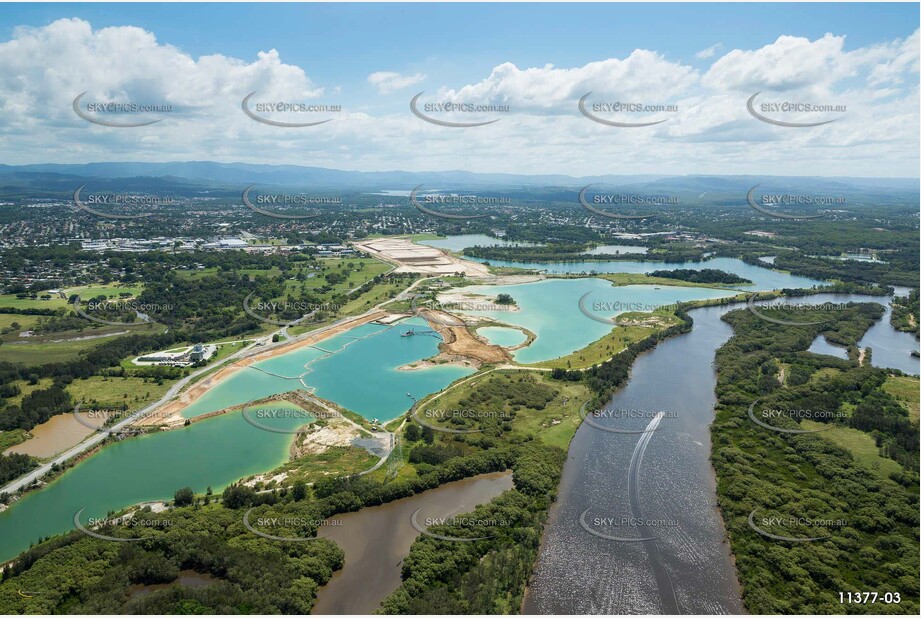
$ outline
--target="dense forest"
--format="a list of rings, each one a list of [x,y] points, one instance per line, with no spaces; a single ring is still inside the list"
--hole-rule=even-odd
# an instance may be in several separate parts
[[[731,311],[722,318],[733,327],[734,335],[717,353],[717,413],[712,428],[712,460],[718,476],[718,498],[732,545],[746,606],[751,613],[886,613],[917,614],[919,581],[918,428],[909,419],[907,410],[882,388],[889,371],[806,351],[818,333],[852,349],[870,324],[882,314],[881,306],[859,303],[836,315],[829,311],[825,325],[792,327],[767,322],[744,310]],[[856,462],[853,454],[828,439],[822,432],[797,434],[768,430],[749,419],[749,406],[759,415],[770,413],[769,424],[785,429],[801,429],[806,419],[833,427],[853,428],[873,437],[881,455],[901,463],[900,471],[884,476]],[[838,591],[900,592],[901,604],[840,604]],[[783,542],[760,535],[749,526],[749,519],[757,509],[759,520],[776,517],[782,523],[765,526],[768,533],[794,538],[826,537],[814,542]]]
[[[689,269],[678,269],[674,270],[656,270],[648,273],[649,276],[654,277],[668,278],[697,283],[747,284],[752,282],[735,274],[716,269],[701,269],[697,270]]]
[[[0,455],[0,485],[15,479],[24,474],[38,465],[34,459],[27,455],[14,453],[7,455]]]
[[[630,253],[592,254],[588,253],[588,244],[574,244],[522,245],[505,245],[484,247],[480,246],[468,247],[462,251],[465,256],[487,260],[501,260],[517,262],[583,262],[621,260],[670,262],[701,261],[705,259],[705,250],[687,243],[673,243],[665,246],[655,253]]]

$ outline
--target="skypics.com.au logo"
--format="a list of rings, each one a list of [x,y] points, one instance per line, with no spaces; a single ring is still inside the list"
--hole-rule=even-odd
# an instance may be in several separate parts
[[[321,125],[330,122],[334,118],[325,118],[314,121],[308,114],[319,114],[324,116],[342,112],[342,105],[318,104],[309,104],[297,101],[252,101],[258,92],[254,91],[245,96],[241,103],[242,112],[254,121],[267,125],[283,128],[303,128]],[[282,118],[292,118],[301,115],[312,119],[301,121],[282,120]]]
[[[612,101],[591,103],[590,110],[586,100],[594,93],[589,91],[579,99],[578,106],[579,112],[586,118],[596,123],[617,128],[637,128],[653,126],[666,122],[669,118],[660,118],[663,113],[677,113],[679,107],[675,104],[649,103],[638,101]],[[651,118],[646,121],[626,121],[623,114],[636,114],[640,118]],[[641,116],[646,114],[655,114],[655,116]],[[618,121],[614,118],[623,118]]]
[[[110,100],[102,101],[93,101],[84,103],[83,99],[87,92],[85,91],[75,97],[72,103],[72,109],[77,116],[86,122],[107,127],[120,128],[132,128],[148,126],[161,122],[162,118],[151,118],[151,113],[160,116],[174,111],[172,105],[168,104],[141,103],[135,102],[119,102]],[[129,121],[125,120],[116,120],[130,117],[136,114],[141,114],[144,120]]]
[[[457,128],[467,128],[484,126],[496,123],[501,119],[496,118],[473,121],[450,120],[447,118],[458,118],[469,113],[475,118],[481,118],[485,115],[492,115],[511,112],[510,106],[462,101],[440,101],[424,103],[420,103],[420,99],[424,93],[424,90],[411,99],[409,107],[413,115],[427,123],[442,127]]]

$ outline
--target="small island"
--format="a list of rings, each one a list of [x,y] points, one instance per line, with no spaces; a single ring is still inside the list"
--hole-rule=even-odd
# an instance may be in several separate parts
[[[718,269],[702,269],[698,270],[688,269],[679,269],[675,270],[656,270],[647,274],[652,277],[675,279],[695,283],[745,284],[751,284],[752,281],[741,277],[735,274],[726,272]]]

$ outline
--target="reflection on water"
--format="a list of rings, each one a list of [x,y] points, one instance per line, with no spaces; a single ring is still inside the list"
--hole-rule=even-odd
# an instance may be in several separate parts
[[[477,329],[476,333],[485,338],[492,344],[506,347],[510,347],[518,345],[526,341],[527,335],[520,330],[516,329],[501,327],[485,327]]]
[[[592,255],[601,255],[605,254],[609,255],[614,254],[645,254],[649,251],[646,247],[625,245],[600,245],[584,253]]]
[[[628,384],[616,394],[606,409],[632,411],[595,421],[621,429],[642,431],[656,412],[666,412],[658,430],[648,437],[642,467],[633,466],[635,494],[646,520],[678,522],[675,526],[656,528],[654,541],[627,542],[598,538],[581,528],[580,514],[589,508],[593,517],[630,518],[631,459],[643,434],[614,434],[582,423],[572,443],[559,492],[541,548],[536,571],[525,604],[525,613],[674,613],[740,613],[743,609],[722,522],[715,504],[715,483],[709,460],[710,440],[708,427],[713,417],[715,373],[712,363],[716,348],[728,339],[732,330],[719,316],[740,306],[702,308],[691,312],[694,322],[693,332],[661,342],[656,349],[637,358]],[[639,528],[622,536],[644,536]]]
[[[456,366],[438,366],[416,371],[399,371],[400,367],[438,354],[439,339],[432,337],[400,337],[407,327],[427,326],[420,317],[401,321],[401,327],[388,327],[372,324],[366,324],[329,338],[313,346],[306,346],[256,363],[227,377],[183,410],[183,416],[190,417],[262,397],[297,389],[311,389],[318,396],[335,402],[369,419],[390,420],[405,412],[411,403],[406,396],[407,391],[418,397],[440,390],[458,378],[471,374],[473,370]]]
[[[483,475],[447,484],[411,497],[331,518],[341,524],[322,526],[318,535],[335,541],[345,552],[345,561],[343,569],[335,573],[329,583],[320,590],[313,614],[368,614],[374,611],[385,597],[399,587],[403,559],[408,555],[411,544],[419,534],[411,525],[411,515],[422,507],[421,518],[448,517],[470,512],[478,505],[488,502],[513,486],[512,472],[503,472]]]
[[[712,365],[716,349],[728,340],[733,331],[719,317],[741,305],[692,310],[693,331],[665,341],[636,360],[628,384],[615,395],[606,409],[634,412],[594,420],[621,429],[642,431],[656,411],[666,412],[659,429],[649,436],[643,463],[631,480],[631,457],[644,434],[614,434],[583,423],[572,441],[559,492],[559,500],[553,508],[525,605],[525,613],[669,613],[676,598],[678,613],[706,614],[743,612],[740,592],[715,497],[715,483],[710,462],[709,425],[713,419],[715,371]],[[580,524],[580,515],[589,508],[592,517],[622,518],[631,516],[630,482],[646,519],[678,522],[677,526],[655,529],[657,540],[638,542],[614,541],[591,535]],[[887,314],[869,330],[860,343],[872,347],[877,365],[876,350],[891,349],[898,358],[909,358],[909,348],[918,346],[913,337],[893,330]],[[888,297],[821,294],[802,298],[812,303],[875,302],[888,305]],[[918,374],[917,362],[901,365]],[[631,536],[643,536],[638,528]]]
[[[860,341],[858,345],[863,348],[868,347],[872,348],[871,362],[872,366],[898,369],[908,374],[919,375],[919,359],[911,356],[911,350],[918,351],[919,347],[918,339],[911,333],[896,330],[891,323],[892,309],[888,297],[883,297],[878,302],[885,304],[886,312],[882,319],[874,324]]]
[[[846,360],[848,359],[847,349],[829,342],[824,335],[818,335],[809,348],[808,351],[813,353],[834,356]]]
[[[587,294],[584,306],[586,311],[595,317],[608,318],[633,310],[650,312],[655,308],[689,300],[720,298],[736,295],[731,291],[697,287],[636,285],[614,286],[607,280],[591,278],[575,279],[549,279],[531,283],[503,286],[471,286],[464,289],[466,293],[492,295],[508,292],[516,302],[521,311],[489,310],[473,310],[468,313],[523,327],[536,334],[536,339],[528,346],[512,353],[515,360],[521,363],[533,363],[560,357],[581,349],[612,331],[612,324],[593,320],[580,310],[580,299]]]
[[[488,262],[493,266],[500,266],[539,270],[552,274],[597,273],[647,273],[655,270],[700,269],[717,269],[736,274],[753,282],[753,285],[726,286],[742,289],[763,290],[802,288],[807,289],[828,283],[813,279],[748,264],[739,259],[720,257],[698,262],[667,263],[652,261],[641,262],[624,260],[609,261],[547,262],[517,262],[468,258],[483,262]]]
[[[896,330],[891,324],[891,299],[887,296],[873,296],[849,294],[819,294],[808,296],[809,302],[822,303],[876,303],[884,306],[885,310],[883,317],[872,325],[858,343],[859,348],[871,348],[871,364],[876,367],[898,369],[908,374],[919,375],[919,359],[911,357],[911,352],[919,350],[919,343],[913,334]],[[896,288],[896,295],[905,295],[906,288]],[[830,351],[821,353],[837,355]]]

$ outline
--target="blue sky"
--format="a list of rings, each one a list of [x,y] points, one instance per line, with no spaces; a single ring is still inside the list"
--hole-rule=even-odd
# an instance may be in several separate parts
[[[473,83],[501,62],[511,61],[519,66],[578,66],[600,58],[623,57],[638,48],[656,50],[670,59],[702,65],[693,55],[720,42],[724,48],[756,48],[773,42],[780,33],[816,39],[829,32],[846,36],[848,49],[910,35],[919,25],[919,5],[915,3],[691,4],[687,3],[627,4],[570,3],[562,4],[391,3],[313,4],[268,3],[264,4],[208,3],[170,4],[126,3],[82,4],[13,4],[6,5],[0,17],[0,39],[9,38],[15,25],[43,26],[60,17],[82,17],[96,27],[135,25],[155,33],[160,42],[177,46],[193,56],[219,53],[251,61],[260,50],[277,49],[285,61],[302,67],[317,82],[356,85],[347,95],[362,96],[374,90],[364,82],[368,73],[379,69],[437,74],[441,82],[432,86]]]
[[[408,98],[419,91],[486,102],[508,102],[521,111],[552,88],[570,89],[564,100],[538,104],[530,112],[536,116],[573,111],[582,87],[614,97],[630,96],[683,102],[682,111],[701,104],[703,98],[743,97],[766,86],[821,102],[850,101],[848,121],[858,118],[860,101],[901,106],[917,100],[917,63],[906,64],[917,38],[919,5],[910,3],[694,4],[103,4],[6,4],[0,16],[0,62],[4,43],[11,58],[30,45],[15,46],[25,27],[35,34],[33,44],[49,49],[47,37],[63,36],[72,51],[42,62],[73,66],[61,71],[84,78],[67,88],[108,96],[169,98],[169,75],[148,77],[120,66],[103,69],[98,61],[77,67],[73,50],[98,51],[93,39],[106,29],[138,28],[155,38],[159,54],[178,53],[194,62],[218,54],[234,65],[252,65],[245,80],[261,91],[292,82],[288,68],[302,74],[288,97],[342,104],[347,110],[377,117],[382,125],[406,115]],[[796,142],[797,153],[811,148],[822,162],[808,165],[817,173],[844,166],[858,169],[875,160],[880,172],[917,168],[917,130],[909,143],[870,151],[860,130],[826,140],[837,152],[820,152],[816,143],[759,126],[749,135],[742,135],[729,120],[700,120],[699,133],[691,134],[694,118],[685,113],[668,126],[617,141],[632,148],[655,149],[668,138],[688,144],[711,143],[723,160],[736,163],[746,143]],[[406,150],[406,142],[389,150],[382,143],[405,132],[394,125],[373,135],[332,135],[332,126],[312,133],[305,147],[332,167],[382,169]],[[419,134],[420,144],[446,146],[432,153],[433,168],[453,167],[495,169],[482,142],[455,134]],[[586,145],[573,142],[565,152],[534,144],[520,133],[493,133],[490,138],[534,151],[517,166],[528,169],[556,155],[564,172],[597,165],[581,161],[615,150],[576,153]],[[80,148],[93,159],[128,156],[163,159],[171,151],[143,152],[128,138],[97,132]],[[36,161],[41,156],[24,127],[0,120],[0,136],[6,131],[14,144],[7,163]],[[270,152],[236,151],[201,144],[201,155],[274,163]],[[636,172],[654,172],[656,161],[680,163],[689,174],[707,165],[691,166],[675,149],[641,163],[623,163]],[[644,90],[610,85],[661,68],[661,95],[650,82]],[[91,28],[93,36],[61,34],[50,26],[62,18],[76,18]],[[405,86],[378,88],[369,76],[378,71],[405,78]],[[16,89],[39,65],[7,71],[5,87]],[[260,75],[259,53],[277,51],[276,69]],[[445,155],[472,142],[477,161]],[[806,72],[798,69],[819,53],[827,64]],[[0,96],[0,105],[21,110],[14,93]],[[786,152],[780,151],[770,165],[779,173]],[[39,106],[41,88],[22,96]],[[123,34],[125,53],[132,54],[131,31]],[[658,59],[642,62],[636,50],[648,50]],[[66,115],[43,120],[53,125],[74,120]],[[377,156],[359,151],[361,140],[375,148]],[[424,159],[407,157],[407,168],[421,167]],[[289,131],[280,150],[296,149]],[[62,148],[53,160],[73,155],[73,149]],[[886,81],[881,83],[877,64],[885,65]],[[594,70],[593,64],[606,62],[614,68]],[[195,143],[176,150],[192,155]],[[502,167],[514,172],[512,163],[499,159]],[[163,136],[149,133],[148,146]],[[913,127],[899,121],[907,137]],[[769,67],[772,61],[780,64],[779,75]],[[514,75],[496,69],[513,65]],[[853,155],[844,156],[843,146],[853,147]],[[738,68],[741,61],[750,62],[753,69]],[[571,131],[559,139],[580,138]],[[906,114],[916,123],[916,110]],[[566,73],[582,71],[574,80]]]

